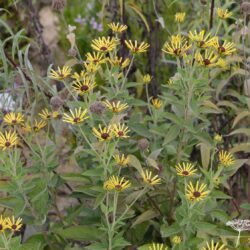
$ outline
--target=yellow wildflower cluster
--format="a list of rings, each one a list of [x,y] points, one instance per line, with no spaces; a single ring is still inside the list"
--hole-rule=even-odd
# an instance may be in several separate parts
[[[20,218],[15,219],[14,216],[10,217],[6,217],[4,218],[1,214],[0,219],[0,232],[4,232],[6,230],[12,230],[10,231],[15,232],[20,231],[20,230],[22,226],[22,219]]]

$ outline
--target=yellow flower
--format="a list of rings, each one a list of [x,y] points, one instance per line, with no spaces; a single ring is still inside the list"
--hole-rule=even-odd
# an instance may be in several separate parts
[[[114,49],[118,43],[117,39],[109,37],[100,37],[97,39],[92,40],[92,42],[91,46],[94,50],[105,53],[106,52],[113,51]]]
[[[79,75],[76,71],[71,77],[72,78],[78,81],[82,81],[87,75],[87,72],[86,72],[82,70]]]
[[[33,127],[32,127],[35,132],[38,132],[39,131],[47,125],[47,122],[43,120],[37,121],[35,118],[34,123]]]
[[[53,113],[49,112],[47,108],[43,109],[38,115],[44,120],[48,120],[52,118],[52,114]]]
[[[218,67],[219,67],[223,70],[227,70],[228,68],[227,62],[223,59],[221,58],[219,58],[216,64],[214,65]]]
[[[3,120],[6,124],[11,125],[16,125],[24,122],[24,115],[20,113],[17,113],[17,114],[13,112],[9,112],[11,113],[7,113],[4,117]]]
[[[235,44],[233,42],[229,42],[225,40],[222,45],[220,45],[218,37],[214,40],[213,46],[220,55],[231,55],[236,51]]]
[[[177,175],[182,176],[191,176],[195,174],[197,170],[198,169],[195,169],[193,164],[192,163],[188,163],[182,162],[175,166],[177,173]]]
[[[91,53],[87,53],[86,58],[87,56],[87,62],[90,63],[94,64],[95,65],[99,65],[105,63],[107,59],[105,57],[104,59],[104,54],[102,53],[97,52],[93,52],[91,55]]]
[[[162,105],[162,101],[156,98],[153,98],[151,102],[152,102],[152,104],[156,109],[160,109]]]
[[[1,214],[0,219],[0,234],[2,232],[7,228],[6,223],[6,218],[3,218]]]
[[[217,134],[215,134],[214,139],[214,141],[217,143],[219,143],[223,142],[223,137],[221,135]]]
[[[85,61],[84,66],[88,74],[92,74],[99,70],[100,66],[99,64],[90,63],[86,63]]]
[[[63,117],[63,121],[67,123],[69,123],[73,125],[78,124],[89,118],[90,117],[86,116],[87,112],[87,109],[82,110],[82,108],[75,108],[73,112],[70,108],[70,114],[72,115],[64,114]]]
[[[163,243],[153,243],[149,246],[148,250],[168,250],[168,246],[167,248]]]
[[[91,81],[91,79],[87,76],[86,76],[80,80],[78,80],[74,81],[72,85],[73,89],[78,95],[82,96],[86,93],[90,92],[96,85],[96,83]]]
[[[0,149],[1,147],[4,151],[5,150],[14,146],[18,144],[18,137],[15,131],[11,132],[13,131],[5,131],[5,133],[4,135],[1,131],[0,134]]]
[[[167,81],[167,85],[171,86],[172,85],[174,84],[174,80],[171,78]]]
[[[118,23],[112,23],[108,24],[108,27],[115,33],[121,33],[126,30],[127,30],[127,25],[125,25]]]
[[[184,12],[177,12],[175,15],[175,22],[180,23],[182,23],[185,19],[186,13]]]
[[[223,8],[217,8],[217,14],[220,19],[226,19],[232,16],[233,13],[228,11],[228,9],[224,10]]]
[[[129,162],[130,160],[128,155],[126,158],[124,154],[119,155],[121,154],[117,154],[112,157],[114,158],[116,163],[121,166],[125,166],[129,164]]]
[[[235,161],[233,156],[230,152],[224,151],[223,150],[219,152],[219,163],[224,166],[226,167],[230,167],[230,166],[234,165]]]
[[[13,215],[12,218],[12,219],[8,217],[6,219],[5,224],[6,222],[6,227],[13,231],[14,232],[19,231],[21,229],[22,225],[22,219],[19,217],[16,221]]]
[[[52,118],[56,119],[60,119],[62,117],[61,113],[60,113],[57,111],[53,111],[52,114]]]
[[[181,35],[177,35],[175,36],[171,36],[171,37],[170,41],[165,43],[163,46],[162,51],[173,56],[177,57],[181,57],[185,56],[187,51],[191,48],[191,45],[188,45],[188,43],[186,39],[182,36]]]
[[[149,185],[152,186],[157,185],[161,183],[161,178],[158,177],[158,175],[152,176],[152,172],[147,170],[145,172],[143,171],[142,170],[141,175],[142,177],[144,182]]]
[[[203,184],[199,185],[199,181],[197,181],[195,186],[193,186],[192,182],[189,183],[186,189],[186,196],[188,200],[193,201],[200,201],[202,200],[208,195],[209,191],[204,191],[206,188],[206,184],[202,183]]]
[[[99,130],[98,130],[95,128],[92,129],[93,133],[98,139],[100,141],[107,141],[111,139],[112,139],[112,135],[111,126],[106,127],[102,128],[100,124],[99,126]]]
[[[143,42],[140,44],[138,44],[138,43],[135,39],[134,44],[130,39],[129,41],[125,40],[125,43],[126,45],[132,53],[136,54],[146,52],[147,50],[150,46],[148,43],[144,42]]]
[[[130,63],[130,59],[128,58],[127,58],[123,60],[123,58],[121,57],[117,57],[116,55],[116,57],[111,59],[111,58],[108,59],[111,65],[114,66],[118,66],[122,68],[123,69],[127,67]]]
[[[124,110],[128,108],[128,104],[126,103],[121,103],[120,101],[114,102],[109,102],[108,100],[104,100],[106,101],[103,101],[103,103],[106,107],[107,108],[114,113],[118,113],[123,111]]]
[[[226,250],[228,249],[225,249],[225,245],[223,244],[218,243],[220,242],[215,243],[213,239],[210,243],[208,242],[206,242],[206,247],[202,247],[201,250]]]
[[[71,68],[67,66],[63,66],[62,70],[59,66],[57,70],[58,71],[53,70],[52,68],[51,71],[49,75],[50,78],[58,80],[62,80],[68,77],[71,73]]]
[[[129,128],[124,125],[126,124],[119,124],[121,123],[112,125],[112,131],[115,136],[115,137],[120,138],[128,138],[129,136],[127,135],[130,130],[128,129]]]
[[[182,242],[182,238],[179,236],[177,235],[172,238],[172,242],[176,245],[180,244]]]
[[[196,62],[200,65],[203,66],[211,68],[212,67],[214,67],[218,64],[216,64],[218,57],[219,56],[215,55],[213,51],[210,51],[210,52],[206,50],[205,53],[205,55],[203,55],[199,52],[196,52],[195,57]]]
[[[117,176],[112,176],[106,181],[105,181],[103,186],[105,190],[112,191],[112,190],[120,192],[121,191],[123,191],[131,186],[131,184],[129,180],[125,180],[125,178],[123,177],[121,178]]]
[[[215,37],[209,38],[211,34],[209,32],[205,37],[205,30],[200,31],[198,34],[196,30],[193,32],[189,31],[189,35],[188,35],[191,40],[195,42],[196,42],[197,46],[201,48],[206,48],[212,46],[214,42],[217,37]]]
[[[148,74],[147,74],[143,76],[143,83],[146,84],[150,83],[152,79],[152,78],[153,77]]]

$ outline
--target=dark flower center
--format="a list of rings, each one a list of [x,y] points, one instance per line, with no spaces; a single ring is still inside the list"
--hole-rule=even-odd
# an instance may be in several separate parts
[[[108,133],[102,133],[101,136],[101,138],[105,140],[106,139],[110,136],[109,135]]]
[[[75,117],[73,121],[75,122],[73,123],[77,123],[81,120],[80,119],[79,117]]]
[[[82,90],[80,91],[86,91],[90,88],[86,85],[82,85],[80,89]]]
[[[177,48],[174,50],[174,54],[179,55],[181,51],[179,48]]]
[[[14,230],[18,229],[17,228],[17,225],[14,224],[10,227]]]
[[[15,120],[12,120],[12,123],[15,124],[17,123],[17,120],[13,119]]]
[[[134,48],[135,52],[139,51],[139,47],[136,47]]]
[[[201,196],[201,193],[198,191],[194,191],[196,192],[193,192],[194,197],[197,198]]]
[[[103,46],[99,49],[102,51],[106,51],[107,49],[107,47]]]
[[[218,50],[220,51],[218,52],[222,52],[222,53],[226,51],[226,49],[222,46],[220,46]]]
[[[96,64],[100,61],[97,59],[96,59],[92,62],[95,64]]]
[[[204,61],[204,65],[206,65],[206,66],[212,63],[210,61],[209,59],[204,59],[203,63]]]
[[[115,186],[116,189],[121,189],[123,187],[119,184],[118,184],[116,185]]]
[[[8,141],[6,141],[5,146],[8,147],[12,144]]]
[[[200,47],[204,46],[205,44],[205,42],[204,41],[200,41]]]
[[[118,134],[119,136],[123,136],[124,135],[123,131],[119,131]]]
[[[189,172],[187,171],[183,171],[182,174],[187,176],[188,174],[189,176]]]
[[[3,230],[3,226],[4,225],[0,224],[0,231]]]

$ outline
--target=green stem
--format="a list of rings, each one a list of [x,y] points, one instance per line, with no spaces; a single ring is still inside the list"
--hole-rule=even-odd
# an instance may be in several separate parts
[[[2,233],[1,234],[2,242],[3,242],[5,250],[11,250],[10,245],[9,247],[9,243],[4,232]]]
[[[236,245],[236,247],[238,247],[240,242],[241,231],[239,231],[238,234]]]
[[[135,55],[134,57],[134,53],[130,62],[130,64],[125,76],[121,86],[121,89],[123,89],[128,76],[128,74],[130,71],[134,61]]]

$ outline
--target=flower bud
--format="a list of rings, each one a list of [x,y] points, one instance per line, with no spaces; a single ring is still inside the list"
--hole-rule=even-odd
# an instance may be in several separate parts
[[[94,113],[98,115],[102,115],[105,109],[104,105],[102,104],[103,103],[98,101],[94,103],[90,106],[90,110],[93,114]]]
[[[149,141],[145,138],[139,140],[137,145],[140,150],[144,151],[144,150],[148,149],[149,145]]]
[[[52,0],[52,6],[53,10],[58,11],[62,11],[65,7],[67,3],[67,1],[65,0]]]
[[[250,2],[243,2],[240,7],[241,12],[244,14],[249,15],[250,13]]]
[[[50,105],[51,105],[53,110],[58,110],[63,104],[64,103],[62,99],[58,96],[55,96],[51,98],[50,101]]]

